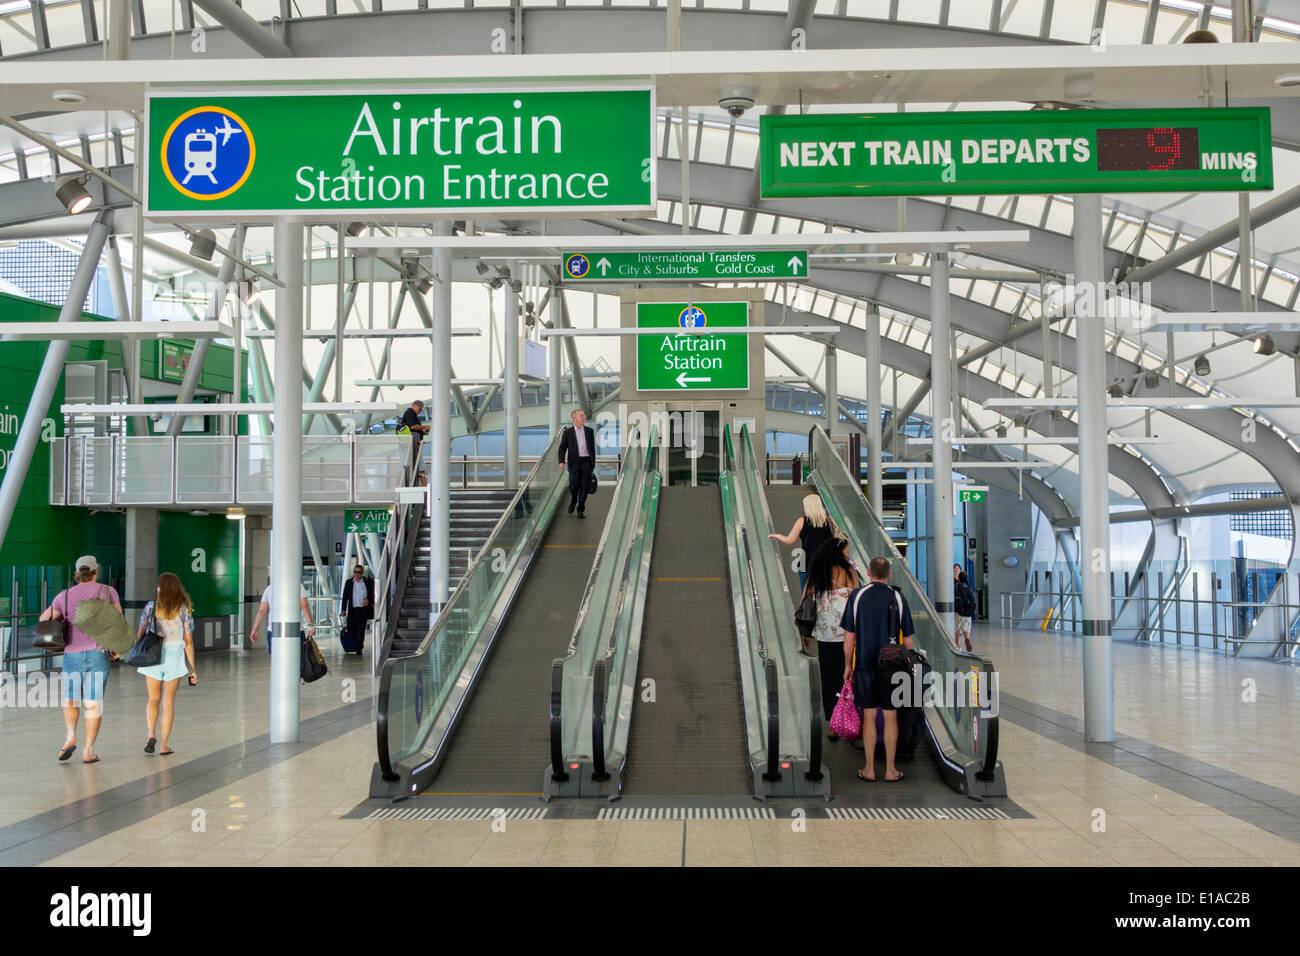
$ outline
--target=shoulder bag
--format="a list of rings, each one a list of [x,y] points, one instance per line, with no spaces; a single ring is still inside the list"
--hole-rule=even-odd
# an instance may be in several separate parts
[[[303,682],[312,683],[324,677],[328,672],[328,668],[318,646],[313,638],[308,637],[301,644],[301,662],[300,675]]]
[[[144,634],[136,642],[124,657],[127,664],[138,668],[156,666],[162,663],[164,639],[157,631],[156,612],[156,604],[150,601]]]
[[[889,642],[881,648],[877,662],[877,670],[886,673],[911,672],[916,663],[916,654],[900,643],[901,615],[900,606],[901,600],[901,593],[897,587],[889,586],[892,593],[889,609]]]
[[[811,636],[815,626],[817,615],[816,598],[811,592],[805,594],[795,613],[795,622],[801,636],[806,638]]]
[[[106,598],[106,588],[101,584],[100,597],[82,599],[77,605],[73,623],[102,648],[119,655],[124,655],[130,651],[136,642],[136,634],[127,623],[123,615]]]
[[[32,645],[35,648],[50,652],[62,652],[66,646],[66,618],[61,618],[39,621],[35,626],[35,634]]]

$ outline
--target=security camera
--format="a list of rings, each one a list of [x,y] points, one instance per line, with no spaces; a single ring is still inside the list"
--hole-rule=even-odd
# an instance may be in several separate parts
[[[754,105],[754,90],[752,86],[741,84],[725,84],[720,88],[718,106],[728,112],[731,117],[738,118]]]

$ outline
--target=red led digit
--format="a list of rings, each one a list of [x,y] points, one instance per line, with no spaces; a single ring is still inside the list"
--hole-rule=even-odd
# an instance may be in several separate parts
[[[1166,170],[1174,167],[1181,155],[1181,137],[1173,128],[1155,128],[1148,132],[1146,137],[1147,145],[1155,155],[1164,157],[1163,162],[1154,161],[1148,166],[1148,170],[1153,171]]]

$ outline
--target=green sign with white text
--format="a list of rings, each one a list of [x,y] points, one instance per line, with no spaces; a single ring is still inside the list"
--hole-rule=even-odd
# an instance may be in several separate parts
[[[1232,191],[1273,189],[1270,113],[1266,106],[1216,109],[1048,110],[924,113],[776,115],[760,116],[761,197],[767,198],[874,195],[945,195]]]
[[[573,252],[562,254],[565,277],[573,280],[623,282],[666,280],[722,280],[775,281],[807,278],[807,252],[800,250],[732,250],[623,252]]]
[[[962,489],[960,492],[960,501],[963,503],[984,503],[986,492],[982,490]]]
[[[644,391],[745,390],[749,388],[749,337],[744,334],[713,334],[711,330],[746,326],[748,322],[748,302],[671,303],[637,303],[637,329],[664,328],[665,334],[637,335],[637,390]]]
[[[368,93],[303,92],[229,95],[150,95],[147,106],[149,155],[146,167],[146,214],[155,217],[269,218],[280,214],[343,218],[388,215],[493,212],[653,212],[656,207],[653,127],[655,122],[653,90],[643,89],[537,89],[485,92],[391,91]]]
[[[383,533],[387,531],[391,518],[391,512],[385,509],[348,509],[344,516],[346,533]]]

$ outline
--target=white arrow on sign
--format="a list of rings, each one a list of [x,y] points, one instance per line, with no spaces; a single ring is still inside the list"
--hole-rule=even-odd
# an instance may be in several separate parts
[[[802,261],[796,256],[792,256],[790,260],[788,260],[787,264],[791,269],[796,271],[800,269],[802,265]]]
[[[607,275],[607,270],[611,265],[610,261],[607,258],[603,257],[596,262],[597,269],[598,267],[601,271],[603,276]]]
[[[684,371],[675,379],[681,388],[686,388],[688,382],[711,382],[711,377],[687,377],[686,372]]]

